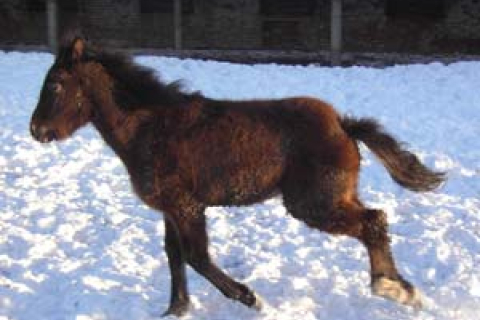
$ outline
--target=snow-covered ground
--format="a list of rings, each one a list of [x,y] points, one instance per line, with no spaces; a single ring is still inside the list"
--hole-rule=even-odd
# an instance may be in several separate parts
[[[266,306],[260,314],[226,299],[205,280],[189,269],[188,276],[194,306],[186,319],[233,320],[241,319],[290,320],[402,319],[475,320],[480,312],[480,62],[402,66],[384,69],[303,67],[268,65],[249,66],[168,58],[140,57],[137,61],[155,68],[165,80],[186,79],[187,87],[215,98],[270,98],[303,95],[319,97],[332,103],[344,113],[378,118],[394,135],[406,142],[430,167],[448,171],[449,181],[437,192],[422,194],[409,192],[394,184],[385,171],[366,149],[362,149],[364,156],[360,190],[363,200],[371,206],[382,208],[389,214],[394,254],[401,272],[426,294],[425,308],[418,312],[371,295],[369,288],[369,269],[366,251],[354,240],[326,235],[310,229],[287,215],[279,198],[246,208],[210,208],[208,214],[212,256],[230,275],[254,288],[264,299]],[[132,194],[126,173],[120,162],[91,127],[82,129],[66,142],[41,145],[29,137],[28,123],[45,73],[53,60],[49,54],[0,53],[0,320],[137,320],[158,319],[169,301],[169,273],[163,247],[163,217],[141,204]]]

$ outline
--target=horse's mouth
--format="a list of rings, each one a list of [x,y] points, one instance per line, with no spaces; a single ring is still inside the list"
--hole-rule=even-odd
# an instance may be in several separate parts
[[[31,127],[31,135],[38,141],[42,143],[48,143],[58,139],[58,135],[56,131],[51,129],[47,129],[46,127],[37,127],[33,124]]]
[[[39,141],[43,143],[47,143],[51,142],[55,140],[57,140],[57,134],[53,131],[52,131],[47,134],[40,140]]]

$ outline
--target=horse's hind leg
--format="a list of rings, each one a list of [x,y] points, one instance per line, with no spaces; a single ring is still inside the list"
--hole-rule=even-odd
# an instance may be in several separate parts
[[[286,184],[282,188],[285,207],[294,217],[303,221],[309,226],[331,234],[346,235],[357,239],[365,245],[369,254],[371,269],[371,285],[373,293],[407,305],[420,306],[420,300],[418,291],[398,274],[391,252],[390,239],[387,232],[388,226],[384,211],[366,209],[356,196],[356,172],[352,175],[333,168],[322,168],[316,178],[309,177],[301,180],[301,186],[298,182],[298,175],[296,180]]]
[[[359,219],[361,220],[362,230],[361,234],[357,237],[367,248],[369,256],[371,268],[371,284],[372,292],[377,295],[396,301],[400,303],[417,307],[421,307],[421,295],[417,289],[408,282],[397,272],[391,251],[390,244],[390,239],[387,233],[388,229],[388,225],[385,213],[381,210],[365,209],[360,213]]]

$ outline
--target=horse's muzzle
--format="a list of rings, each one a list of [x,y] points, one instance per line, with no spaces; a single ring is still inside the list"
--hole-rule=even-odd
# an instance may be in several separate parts
[[[57,135],[55,131],[45,126],[38,126],[34,123],[32,121],[30,128],[31,135],[38,141],[42,143],[47,143],[57,139]]]

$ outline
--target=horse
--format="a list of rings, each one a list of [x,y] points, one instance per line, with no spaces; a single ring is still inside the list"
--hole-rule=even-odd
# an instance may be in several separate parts
[[[435,190],[445,179],[445,173],[431,170],[373,119],[341,115],[328,103],[309,97],[295,97],[273,100],[228,101],[209,98],[198,92],[186,92],[179,82],[167,83],[158,78],[153,70],[135,63],[130,57],[93,46],[83,35],[73,35],[63,40],[53,63],[46,75],[30,125],[31,134],[37,141],[45,143],[67,139],[79,128],[91,123],[124,164],[130,177],[133,190],[140,199],[153,209],[163,213],[165,228],[165,247],[171,278],[170,301],[164,315],[181,316],[188,312],[190,302],[186,276],[186,265],[190,266],[226,296],[251,308],[261,309],[261,300],[249,287],[233,279],[216,265],[209,254],[205,211],[208,206],[247,206],[280,194],[288,214],[314,229],[332,234],[353,237],[366,247],[369,256],[372,293],[408,306],[421,307],[421,293],[398,272],[391,250],[386,213],[379,209],[367,208],[360,200],[357,191],[360,162],[359,142],[363,142],[383,164],[394,181],[408,189],[420,192]]]

